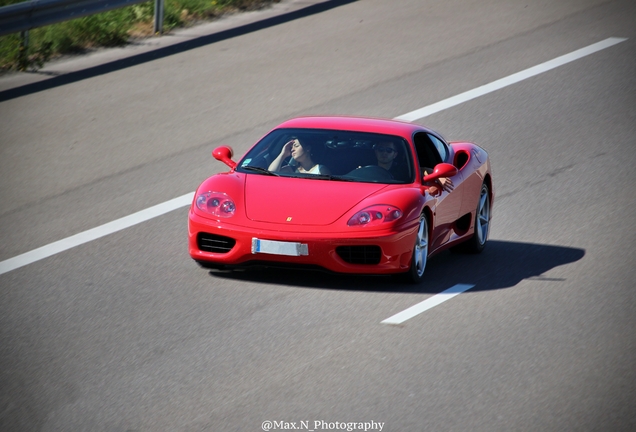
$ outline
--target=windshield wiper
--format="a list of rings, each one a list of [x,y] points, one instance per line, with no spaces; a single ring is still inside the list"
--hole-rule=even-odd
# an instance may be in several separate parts
[[[286,177],[292,177],[307,178],[325,180],[341,181],[350,182],[356,182],[358,179],[353,178],[337,176],[333,175],[321,174],[311,174],[297,175],[300,173],[292,173],[295,175],[283,175]],[[262,174],[274,176],[280,176],[280,174],[266,169],[261,167],[255,166],[244,166],[240,168],[250,171],[253,171]]]
[[[307,178],[314,178],[324,180],[342,181],[349,182],[355,182],[356,180],[357,179],[345,177],[332,175],[322,174],[311,174],[313,175],[308,175]]]
[[[280,175],[276,173],[268,170],[264,168],[255,166],[243,166],[242,169],[248,170],[256,172],[267,175],[275,176],[279,176]]]

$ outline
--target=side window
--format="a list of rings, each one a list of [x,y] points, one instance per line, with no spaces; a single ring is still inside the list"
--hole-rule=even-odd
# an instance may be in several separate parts
[[[417,132],[414,137],[414,142],[417,154],[419,165],[422,168],[432,169],[434,166],[443,161],[439,152],[436,146],[432,140],[432,136],[423,132]],[[447,153],[443,154],[447,156]]]
[[[448,149],[445,143],[441,141],[441,140],[434,136],[429,134],[428,136],[436,148],[439,153],[441,157],[442,161],[446,161],[448,156]]]

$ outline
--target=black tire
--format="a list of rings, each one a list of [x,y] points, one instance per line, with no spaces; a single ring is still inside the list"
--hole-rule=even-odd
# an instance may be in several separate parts
[[[409,283],[418,284],[422,281],[428,258],[428,248],[429,240],[428,219],[423,213],[420,217],[418,232],[417,232],[409,270],[406,272],[398,275],[401,281]]]
[[[491,202],[490,193],[488,185],[484,183],[481,188],[480,195],[475,215],[473,236],[465,242],[452,248],[453,252],[470,253],[474,254],[481,253],[485,247],[488,239],[491,215]]]

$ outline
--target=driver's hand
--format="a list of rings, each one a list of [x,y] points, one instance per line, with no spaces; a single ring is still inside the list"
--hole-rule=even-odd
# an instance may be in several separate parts
[[[292,139],[285,144],[281,150],[281,154],[283,157],[287,157],[291,155],[291,149],[296,140],[294,139]]]

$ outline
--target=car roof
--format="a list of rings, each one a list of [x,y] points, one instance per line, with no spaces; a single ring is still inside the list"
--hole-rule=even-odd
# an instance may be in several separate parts
[[[415,131],[429,131],[428,129],[421,126],[403,121],[369,117],[335,116],[308,116],[304,117],[299,117],[288,120],[279,125],[276,129],[283,128],[294,128],[325,129],[377,133],[395,135],[410,138]]]

